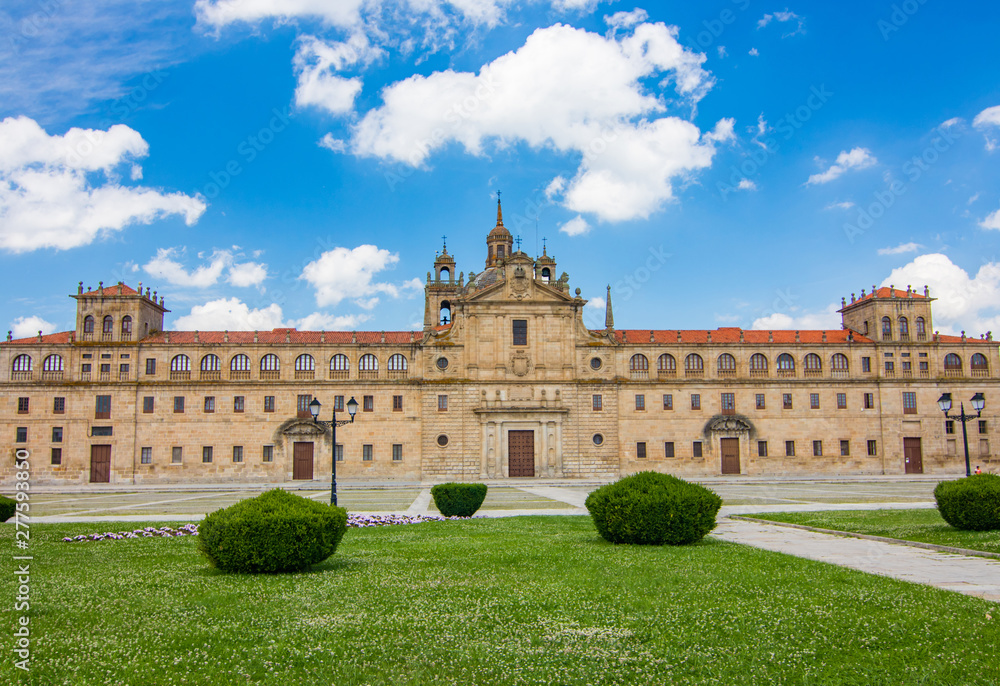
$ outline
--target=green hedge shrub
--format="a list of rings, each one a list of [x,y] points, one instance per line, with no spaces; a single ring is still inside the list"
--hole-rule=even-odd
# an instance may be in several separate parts
[[[16,501],[4,496],[0,496],[0,522],[4,522],[14,515],[16,508]]]
[[[716,526],[715,518],[722,504],[722,499],[709,489],[669,475],[648,471],[638,473],[597,489],[587,497],[585,504],[601,537],[610,542],[655,545],[679,545],[693,543],[701,539]]]
[[[243,501],[209,514],[199,527],[198,547],[212,565],[225,572],[248,573],[263,573],[299,571],[328,558],[334,553],[347,528],[347,513],[345,509],[324,504],[275,488],[254,498]]]
[[[1000,476],[989,474],[980,474],[953,481],[941,482],[935,487],[934,494],[938,509],[943,519],[952,526],[959,529],[977,531],[1000,530]]]
[[[481,506],[486,496],[488,488],[486,484],[478,483],[451,483],[437,484],[430,489],[436,506],[443,516],[471,517]]]

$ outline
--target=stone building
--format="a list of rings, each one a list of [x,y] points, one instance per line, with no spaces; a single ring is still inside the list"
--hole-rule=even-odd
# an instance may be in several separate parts
[[[309,332],[281,328],[270,331],[166,331],[164,299],[120,283],[76,292],[77,316],[75,330],[0,343],[0,436],[10,455],[27,449],[35,484],[254,482],[330,479],[331,433],[313,423],[307,407],[314,396],[323,403],[323,420],[353,397],[359,404],[356,421],[337,432],[338,477],[347,479],[417,481],[553,478],[610,479],[646,468],[684,476],[963,473],[962,425],[944,420],[936,401],[944,391],[962,401],[981,391],[988,399],[983,417],[968,424],[971,459],[994,471],[991,438],[996,428],[998,349],[992,338],[934,334],[928,289],[874,288],[842,302],[842,329],[825,331],[675,330],[617,329],[614,324],[609,288],[605,329],[589,330],[582,321],[585,301],[546,251],[536,259],[515,248],[498,206],[497,224],[488,234],[484,271],[464,275],[445,247],[427,276],[423,331]],[[13,458],[0,471],[4,484],[14,483]]]

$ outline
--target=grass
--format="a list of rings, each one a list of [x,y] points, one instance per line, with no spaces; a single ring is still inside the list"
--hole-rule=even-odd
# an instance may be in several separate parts
[[[60,537],[96,531],[95,524],[32,524],[31,533],[32,668],[29,683],[49,685],[244,684],[668,684],[999,684],[1000,672],[992,646],[1000,645],[1000,604],[712,539],[685,548],[614,546],[598,539],[589,518],[571,516],[468,520],[349,530],[335,556],[306,573],[269,576],[230,576],[211,570],[197,552],[194,537],[64,544]],[[0,664],[0,683],[18,682],[9,654]],[[16,595],[12,574],[0,576],[3,598]],[[13,549],[10,525],[0,528],[6,550]],[[8,608],[4,618],[10,627],[15,616]],[[100,529],[139,528],[131,524]]]
[[[843,511],[756,514],[751,516],[756,518],[797,524],[840,531],[850,532],[995,553],[1000,553],[1000,535],[995,531],[964,531],[954,528],[945,522],[936,509],[905,509],[899,510]]]

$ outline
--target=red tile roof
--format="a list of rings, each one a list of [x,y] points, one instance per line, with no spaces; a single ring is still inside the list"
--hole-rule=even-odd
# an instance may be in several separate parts
[[[121,284],[122,291],[119,295],[118,291],[119,287],[118,283],[110,286],[84,291],[82,295],[89,296],[102,296],[107,297],[121,295],[125,296],[138,295],[139,293],[134,289],[125,284]]]
[[[326,343],[347,344],[354,342],[364,344],[381,344],[383,332],[377,331],[330,331],[326,332],[312,331],[299,331],[287,328],[281,328],[270,331],[262,331],[256,332],[258,344],[272,344],[285,343],[287,338],[291,344],[320,344],[323,339]],[[142,343],[166,343],[169,335],[169,344],[193,344],[197,334],[197,342],[203,344],[224,344],[228,334],[228,342],[236,344],[254,344],[255,331],[204,331],[171,331],[156,333],[144,339]],[[385,331],[385,343],[398,345],[422,342],[423,332],[397,331]]]
[[[797,332],[792,330],[743,330],[737,327],[724,327],[713,331],[705,330],[615,330],[617,341],[632,344],[652,343],[659,344],[679,343],[690,344],[708,343],[710,333],[712,343],[721,343],[725,344],[740,343],[740,336],[742,332],[744,343],[755,344],[765,344],[771,342],[778,344],[813,343],[822,343],[825,334],[827,343],[846,343],[850,332],[844,329],[830,330],[802,330]],[[861,343],[870,343],[874,341],[854,331],[853,341]]]
[[[847,303],[843,309],[849,309],[858,305],[876,298],[883,299],[895,298],[900,299],[911,299],[934,300],[912,289],[909,293],[905,290],[886,287],[881,287],[857,299],[853,302]]]
[[[59,344],[66,344],[70,342],[73,332],[67,331],[43,335],[41,339],[41,344],[48,344],[52,345]],[[7,345],[35,345],[39,344],[39,337],[37,335],[27,338],[14,339],[9,341],[5,340],[0,341],[0,344]]]

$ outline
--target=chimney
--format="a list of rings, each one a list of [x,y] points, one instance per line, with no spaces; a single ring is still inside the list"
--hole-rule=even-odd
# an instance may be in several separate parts
[[[654,343],[654,334],[653,330],[650,330],[649,335],[649,341],[650,343]]]
[[[38,332],[38,342],[41,343],[42,341],[42,332],[40,329]]]
[[[194,333],[194,341],[195,343],[199,343],[199,334],[198,330],[195,330]]]
[[[357,342],[357,334],[356,332],[352,332],[352,343],[356,344]]]
[[[325,330],[324,330],[322,331],[321,332],[321,336],[320,341],[321,343],[325,343]]]
[[[225,330],[224,335],[224,342],[228,344],[229,340],[228,330]]]
[[[285,338],[285,343],[289,343],[291,342],[290,337],[290,331],[286,331]]]
[[[677,330],[677,341],[678,343],[682,342],[681,330]]]
[[[257,330],[255,330],[254,333],[253,341],[254,343],[258,343],[259,339]]]
[[[773,331],[768,331],[768,342],[772,343],[774,342]]]
[[[795,342],[797,343],[801,342],[800,339],[800,332],[797,330],[795,333]]]
[[[740,343],[744,343],[745,341],[744,331],[741,328],[740,332],[740,336],[739,339]]]
[[[712,335],[711,331],[707,331],[707,342],[710,343],[712,342]]]
[[[822,333],[822,342],[826,343],[827,341],[827,332],[824,330]]]
[[[381,333],[381,343],[383,343],[383,345],[386,341],[386,337],[384,329]]]

